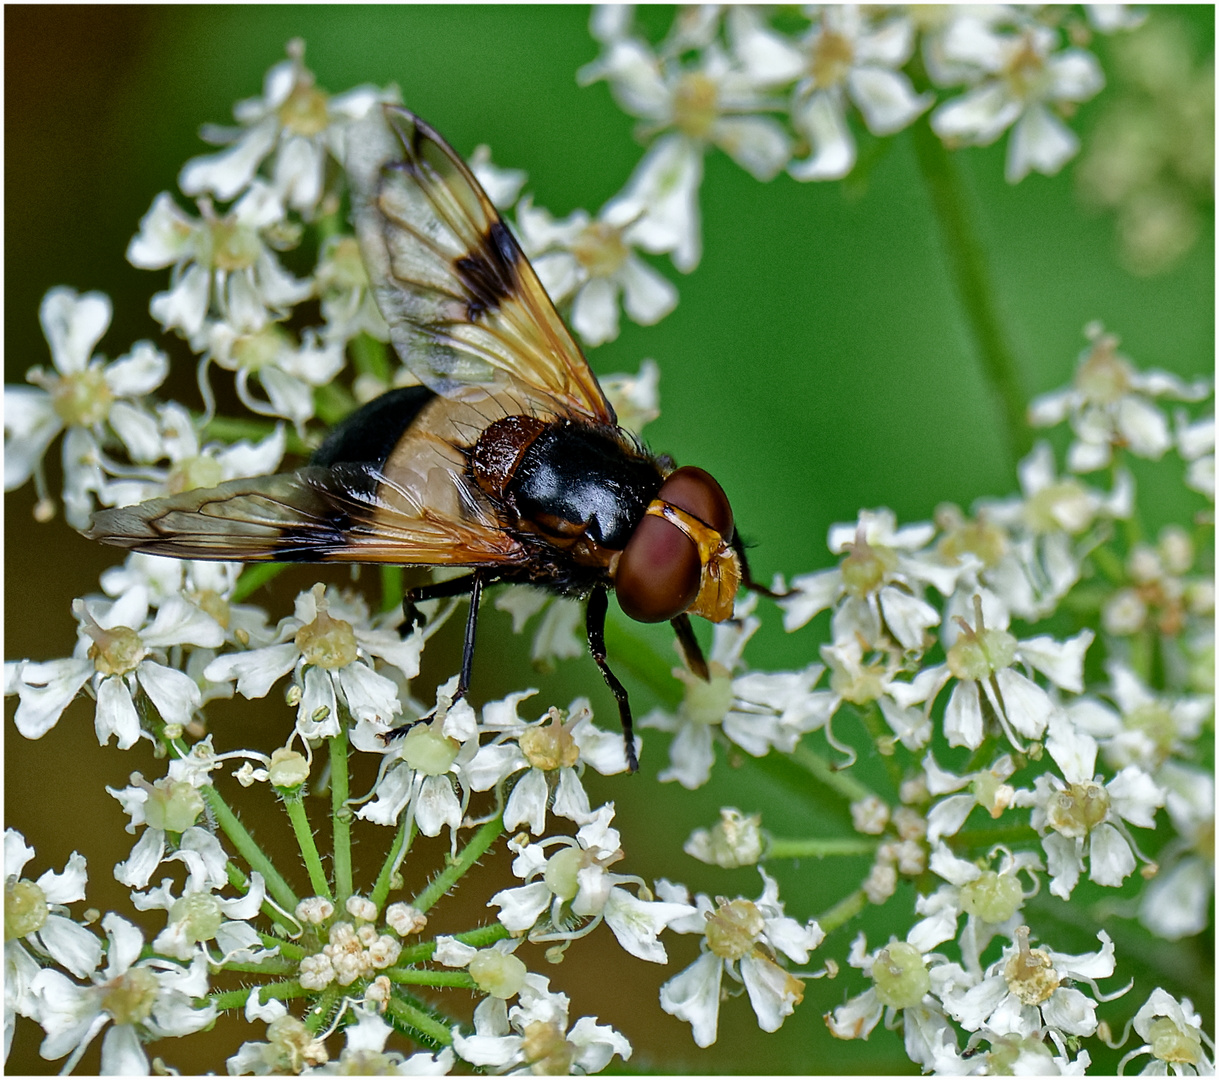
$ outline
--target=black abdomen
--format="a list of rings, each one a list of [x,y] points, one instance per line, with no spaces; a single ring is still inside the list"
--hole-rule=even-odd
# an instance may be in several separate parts
[[[513,497],[520,517],[562,537],[583,533],[603,548],[622,550],[659,489],[663,478],[656,464],[646,455],[627,449],[618,439],[591,425],[562,421],[548,424],[522,455],[506,491]]]

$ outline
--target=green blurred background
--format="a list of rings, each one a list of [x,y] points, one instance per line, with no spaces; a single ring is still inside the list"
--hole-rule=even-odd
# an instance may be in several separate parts
[[[660,362],[662,417],[645,432],[653,449],[710,469],[729,493],[759,579],[827,566],[826,528],[865,507],[890,506],[902,522],[928,519],[937,503],[1011,493],[1016,479],[993,399],[981,379],[907,132],[885,141],[846,184],[798,184],[783,175],[764,188],[717,151],[709,155],[701,197],[705,257],[692,276],[672,275],[682,294],[677,310],[655,328],[625,324],[621,336],[589,357],[598,374],[635,370],[647,355]],[[55,284],[108,292],[116,312],[100,351],[117,357],[139,338],[152,338],[179,362],[172,390],[193,405],[193,364],[179,343],[162,338],[146,304],[166,278],[129,267],[123,254],[141,216],[187,158],[208,150],[196,136],[201,123],[230,123],[233,102],[260,93],[263,76],[294,35],[307,40],[306,62],[326,90],[398,82],[405,104],[432,122],[463,155],[488,142],[498,165],[527,169],[535,201],[560,216],[579,206],[594,212],[622,187],[643,151],[604,85],[578,89],[574,71],[596,55],[586,8],[429,6],[5,7],[6,203],[6,381],[21,381],[30,365],[50,362],[37,320],[40,297]],[[1012,188],[1002,179],[1006,138],[994,147],[955,154],[985,242],[1004,320],[1029,396],[1063,384],[1071,375],[1087,321],[1102,319],[1137,363],[1191,375],[1213,370],[1214,225],[1179,267],[1154,279],[1135,278],[1117,264],[1112,216],[1081,211],[1069,167],[1055,179],[1035,176]],[[573,1016],[591,1012],[625,1032],[637,1048],[632,1069],[705,1072],[897,1072],[911,1068],[894,1036],[878,1030],[868,1045],[833,1041],[817,1017],[863,987],[858,977],[808,982],[805,1002],[777,1035],[762,1036],[744,999],[723,1006],[718,1044],[699,1052],[686,1026],[658,1010],[655,988],[694,956],[694,940],[674,940],[667,970],[626,958],[602,929],[547,974],[573,998]],[[5,818],[38,848],[32,878],[79,848],[90,856],[90,904],[132,914],[109,869],[130,848],[119,807],[102,788],[162,769],[145,751],[98,751],[88,702],[77,702],[43,741],[29,744],[6,725]],[[758,813],[777,835],[845,834],[846,810],[773,785],[748,761],[699,793],[654,783],[665,749],[652,734],[639,778],[588,779],[593,799],[615,799],[628,856],[622,872],[679,879],[700,890],[757,896],[754,871],[713,872],[679,852],[691,828],[713,823],[720,804]],[[6,658],[68,656],[74,641],[70,599],[93,591],[113,554],[84,542],[61,521],[34,527],[30,486],[6,498]],[[552,676],[529,670],[528,640],[511,637],[507,618],[489,609],[480,629],[475,701],[536,684],[543,707],[587,692],[606,725],[615,711],[590,659],[568,661]],[[854,888],[867,863],[776,866],[789,914],[805,920]],[[218,745],[276,746],[292,721],[275,692],[267,700],[217,709]],[[1208,1017],[1206,943],[1143,949],[1170,989],[1189,986]],[[490,859],[438,916],[437,929],[460,929],[488,916],[478,899],[509,880],[505,859]],[[787,637],[772,617],[750,651],[773,669],[807,665],[818,641],[813,629]],[[1153,8],[1151,17],[1181,19],[1197,55],[1213,54],[1213,10]],[[451,625],[429,654],[418,696],[455,669],[460,629]],[[21,1020],[10,1071],[56,1071],[34,1053],[37,1028]],[[270,588],[272,617],[289,613],[293,594],[323,575],[294,569]],[[219,1066],[216,1056],[190,1057],[199,1038],[155,1048],[185,1071]],[[900,928],[911,897],[902,891],[868,928],[873,942]],[[1086,920],[1056,947],[1079,952],[1096,946]],[[1086,142],[1105,93],[1073,122]],[[1168,490],[1152,498],[1165,517],[1186,505]],[[251,1032],[240,1024],[221,1027],[227,1053]],[[844,957],[851,928],[828,941],[824,954]],[[628,678],[638,716],[654,702]],[[667,27],[670,9],[647,11],[649,26]],[[269,819],[258,835],[276,835],[282,823]],[[671,657],[664,633],[655,633],[658,652]]]

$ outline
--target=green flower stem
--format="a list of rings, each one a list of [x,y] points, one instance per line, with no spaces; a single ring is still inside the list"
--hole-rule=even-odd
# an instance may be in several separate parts
[[[299,965],[296,961],[291,961],[285,958],[272,957],[258,963],[226,961],[223,966],[224,971],[236,971],[263,975],[268,977],[289,975],[297,972]]]
[[[814,857],[819,858],[830,856],[869,856],[875,853],[879,841],[874,839],[840,839],[806,838],[791,839],[770,837],[767,842],[762,859],[794,859]]]
[[[299,945],[275,935],[260,932],[259,936],[265,948],[278,948],[282,956],[295,962],[300,960],[309,954],[307,950]]]
[[[867,905],[867,898],[862,890],[856,890],[826,912],[820,916],[816,917],[816,922],[827,935],[840,927],[862,912]]]
[[[458,941],[476,948],[483,948],[510,936],[510,932],[499,922],[470,931],[453,935]],[[420,944],[403,949],[399,956],[399,965],[406,965],[422,963],[431,959],[437,948],[435,941]]]
[[[329,1024],[347,989],[331,982],[321,993],[313,1005],[307,1012],[304,1020],[307,1030],[315,1035]]]
[[[928,123],[923,120],[912,127],[917,159],[939,223],[949,271],[955,284],[978,351],[983,376],[999,400],[1001,418],[1009,450],[1019,459],[1032,448],[1032,435],[1026,419],[1026,397],[1019,368],[1002,327],[993,283],[983,252],[983,246],[970,213],[967,195],[954,161]]]
[[[333,899],[313,833],[308,820],[304,805],[302,788],[298,787],[290,791],[282,791],[281,794],[297,839],[303,861],[307,869],[314,895],[329,899]]]
[[[286,980],[281,982],[263,984],[260,988],[260,1002],[265,1005],[272,999],[287,1000],[307,996],[310,992],[301,986],[299,982],[294,980]],[[249,986],[237,990],[221,991],[210,995],[207,1000],[222,1010],[245,1008],[250,991]]]
[[[380,912],[383,908],[391,888],[394,871],[399,864],[404,851],[408,851],[415,835],[415,831],[413,818],[408,822],[404,816],[376,880],[370,898]]]
[[[202,435],[204,439],[213,439],[228,443],[234,442],[242,439],[261,440],[273,433],[277,425],[275,421],[250,418],[241,418],[216,416],[204,427]],[[288,453],[307,457],[311,452],[311,448],[290,426],[285,431],[285,448]]]
[[[834,791],[850,802],[856,802],[874,795],[868,787],[843,770],[835,769],[831,763],[801,742],[788,757],[809,773],[822,784]]]
[[[218,825],[248,865],[262,874],[269,893],[280,907],[290,912],[294,910],[298,902],[298,898],[292,889],[222,797],[214,786],[206,785],[200,789]]]
[[[241,573],[230,598],[232,603],[237,603],[243,601],[260,587],[274,578],[287,568],[288,564],[284,563],[260,563],[246,566]]]
[[[410,904],[424,914],[444,895],[450,890],[490,847],[503,831],[502,813],[481,827],[468,842],[459,854]]]
[[[964,856],[964,853],[993,848],[997,844],[1010,844],[1027,843],[1035,838],[1035,834],[1030,824],[1004,826],[991,829],[977,829],[963,830],[951,837],[945,838],[953,853]]]
[[[346,727],[347,711],[344,706],[341,710],[339,733],[330,740],[330,783],[332,798],[333,836],[333,866],[334,886],[338,908],[343,909],[347,900],[353,893],[353,885],[351,851],[351,834],[352,810],[347,804],[350,792],[349,788],[348,753],[349,747]]]
[[[423,1036],[428,1043],[440,1046],[452,1045],[452,1037],[450,1027],[420,1008],[401,999],[395,995],[391,995],[387,1005],[387,1011],[396,1026],[406,1027],[408,1033],[416,1032]]]
[[[383,972],[392,982],[405,985],[417,985],[433,987],[450,987],[473,988],[477,985],[466,970],[426,970],[394,967],[386,969]]]
[[[404,594],[403,575],[403,567],[394,565],[384,565],[380,567],[381,591],[380,611],[387,612],[399,607],[402,603]]]

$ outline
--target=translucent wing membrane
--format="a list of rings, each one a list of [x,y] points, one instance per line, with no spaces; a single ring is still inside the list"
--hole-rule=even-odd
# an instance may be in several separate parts
[[[488,394],[509,390],[530,403],[532,414],[576,417],[611,425],[616,419],[594,376],[520,248],[470,170],[431,127],[401,107],[384,106],[353,127],[348,136],[347,170],[351,186],[354,222],[373,289],[399,355],[416,376],[439,395],[472,402]]]
[[[447,486],[438,506],[423,505],[406,484],[390,479],[380,467],[366,463],[344,463],[328,467],[308,466],[294,473],[231,481],[218,486],[94,514],[88,538],[152,554],[195,559],[254,561],[334,561],[368,563],[475,565],[503,565],[524,561],[521,546],[489,519],[458,476],[434,473],[426,479],[434,486]]]

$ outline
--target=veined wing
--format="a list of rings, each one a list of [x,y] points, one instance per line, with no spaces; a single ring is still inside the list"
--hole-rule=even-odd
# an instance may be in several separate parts
[[[210,489],[199,489],[126,507],[98,511],[93,517],[87,538],[153,554],[193,559],[251,561],[324,561],[434,565],[505,565],[523,562],[524,550],[475,500],[455,475],[447,504],[425,505],[404,479],[394,479],[375,463],[346,462],[328,466],[309,465],[294,473],[233,480]],[[434,474],[428,480],[434,486],[445,482]]]
[[[431,127],[402,107],[384,105],[348,130],[347,169],[352,191],[353,219],[373,290],[401,359],[424,384],[446,397],[475,402],[484,394],[509,391],[531,402],[533,413],[578,416],[599,423],[616,424],[615,416],[590,368],[516,241],[468,167]]]

